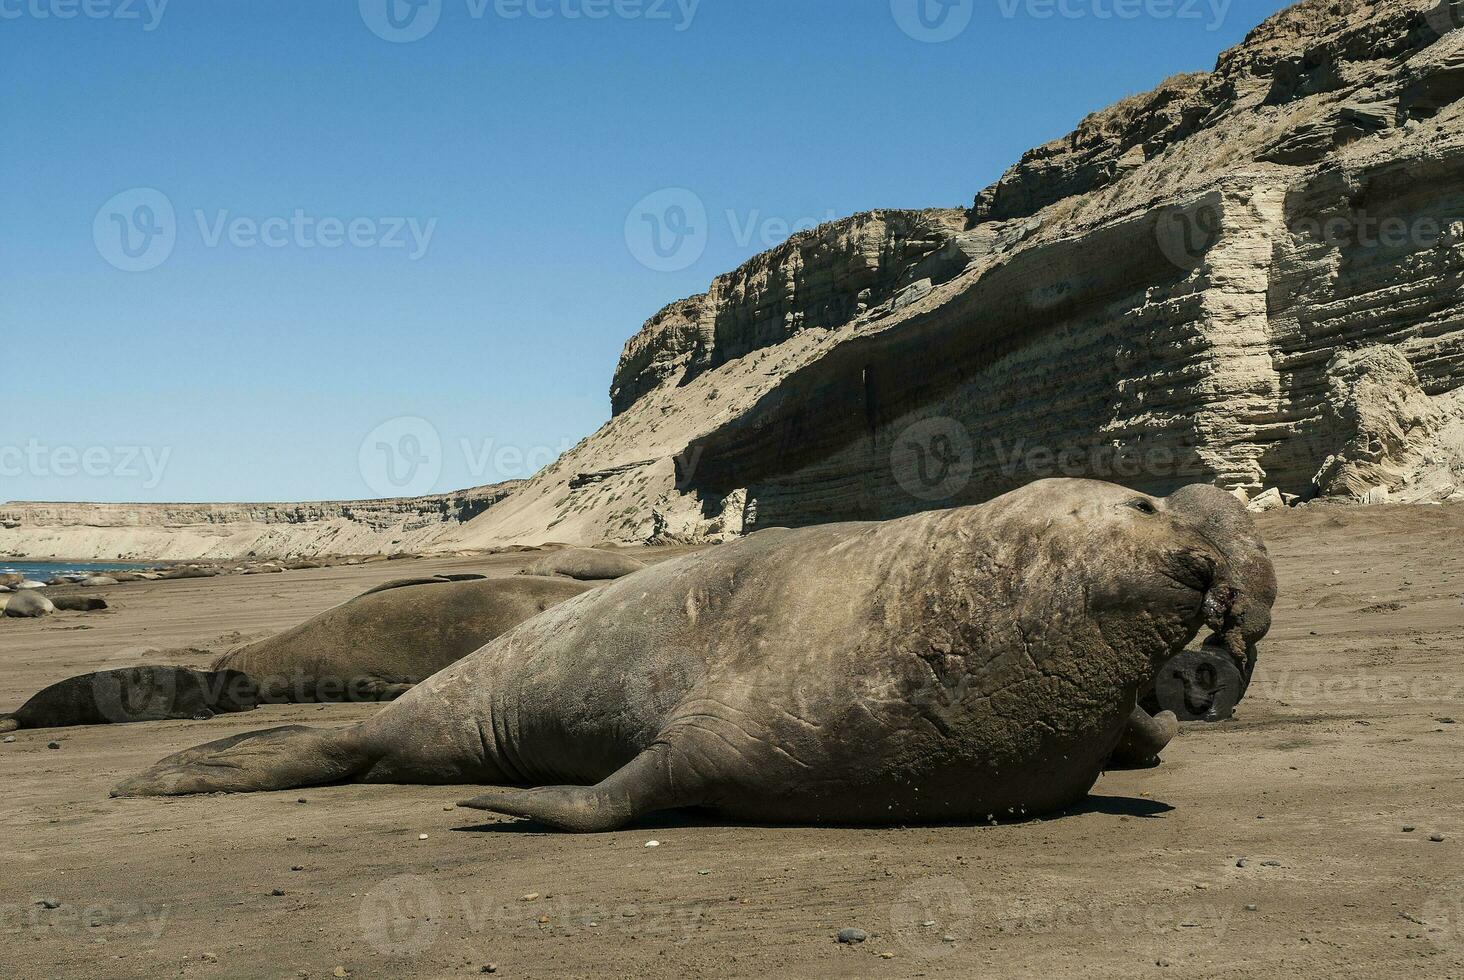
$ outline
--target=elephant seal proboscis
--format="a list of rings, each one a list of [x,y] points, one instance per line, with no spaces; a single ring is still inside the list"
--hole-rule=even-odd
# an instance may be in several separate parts
[[[1218,490],[1196,487],[1160,500],[1099,481],[1051,480],[1034,483],[982,505],[924,513],[884,523],[849,523],[767,532],[660,564],[557,606],[443,671],[367,721],[339,733],[291,727],[236,736],[181,752],[115,788],[117,796],[263,791],[341,782],[490,785],[495,788],[463,804],[575,831],[609,831],[653,810],[697,806],[736,819],[825,823],[964,821],[1039,815],[1072,806],[1088,792],[1127,730],[1139,690],[1207,624],[1236,663],[1248,671],[1269,624],[1276,578],[1240,502]],[[1216,535],[1216,515],[1241,533]]]
[[[595,581],[614,580],[644,569],[648,565],[636,559],[597,549],[583,548],[569,548],[553,552],[527,566],[519,574],[537,576],[560,576],[583,581]]]
[[[214,663],[214,669],[242,670],[257,682],[264,700],[274,702],[388,701],[530,618],[593,587],[569,580],[532,577],[450,579],[446,577],[396,581],[384,584],[280,634],[227,653]]]
[[[249,710],[258,705],[258,690],[246,675],[236,671],[207,672],[172,666],[143,666],[104,671],[70,678],[43,689],[12,714],[0,714],[0,732],[24,728],[50,728],[175,719],[203,719],[221,713]]]

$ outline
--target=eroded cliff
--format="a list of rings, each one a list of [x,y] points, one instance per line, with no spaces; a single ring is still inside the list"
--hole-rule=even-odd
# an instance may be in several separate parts
[[[1464,39],[1458,3],[1429,0],[1305,0],[1262,23],[1209,72],[1179,76],[1084,119],[1073,133],[1031,151],[965,209],[867,212],[802,233],[660,312],[627,342],[611,383],[612,420],[490,509],[468,520],[446,522],[422,542],[436,549],[521,542],[723,538],[763,526],[886,516],[982,500],[1043,475],[1097,476],[1158,493],[1195,480],[1290,495],[1464,497]]]

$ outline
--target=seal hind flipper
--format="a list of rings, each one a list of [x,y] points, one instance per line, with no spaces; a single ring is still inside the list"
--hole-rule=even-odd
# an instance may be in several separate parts
[[[20,722],[12,715],[7,714],[5,715],[0,715],[0,733],[8,732],[16,730],[20,728]]]
[[[659,810],[698,805],[702,800],[695,781],[673,781],[669,767],[670,755],[664,744],[657,744],[641,754],[595,786],[552,786],[529,788],[496,787],[458,806],[530,819],[557,829],[581,833],[599,833],[617,830],[644,815]]]
[[[375,758],[360,748],[349,732],[335,733],[298,726],[288,726],[238,735],[176,753],[137,776],[123,782],[110,792],[113,797],[171,796],[218,792],[232,793],[269,791],[342,782],[369,769]]]

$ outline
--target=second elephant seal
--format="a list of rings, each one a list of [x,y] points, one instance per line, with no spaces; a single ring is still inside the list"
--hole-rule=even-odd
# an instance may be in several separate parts
[[[320,702],[390,700],[528,619],[594,587],[570,580],[522,576],[464,581],[408,580],[380,587],[325,612],[283,633],[232,651],[217,659],[213,668],[243,671],[256,681],[265,701]]]
[[[646,564],[636,559],[597,549],[581,548],[570,548],[551,553],[529,565],[519,574],[538,576],[560,576],[583,581],[600,581],[617,579],[646,568]]]

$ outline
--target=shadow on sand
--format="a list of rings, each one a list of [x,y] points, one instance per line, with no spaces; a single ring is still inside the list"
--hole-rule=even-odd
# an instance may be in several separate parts
[[[1033,823],[1089,814],[1098,814],[1153,819],[1173,811],[1175,807],[1163,802],[1145,798],[1090,795],[1081,802],[1067,809],[1029,820],[1000,821],[998,825]],[[689,829],[694,828],[751,828],[767,830],[781,829],[786,830],[814,829],[819,825],[790,823],[765,823],[728,819],[705,811],[691,810],[669,810],[647,816],[632,823],[621,830]],[[472,833],[558,835],[565,833],[530,819],[504,818],[505,822],[485,823],[453,828],[455,833]],[[989,827],[990,823],[962,822],[897,825],[830,825],[845,829],[893,829],[947,827]]]

